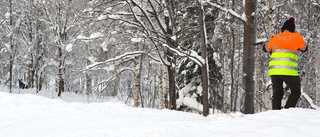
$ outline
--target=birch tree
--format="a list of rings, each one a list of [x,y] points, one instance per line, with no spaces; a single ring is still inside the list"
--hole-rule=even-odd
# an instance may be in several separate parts
[[[227,113],[228,109],[229,101],[229,82],[228,80],[229,68],[228,53],[229,49],[227,39],[228,38],[224,37],[222,38],[223,52],[223,82],[222,87],[223,85],[222,92],[222,112]],[[226,29],[224,33],[227,33]]]
[[[265,78],[264,95],[264,105],[263,110],[265,111],[271,108],[271,93],[272,91],[270,89],[271,79],[267,72],[265,74]],[[274,13],[275,9],[274,4],[274,0],[268,0],[269,9],[268,12],[268,39],[272,38],[272,37],[274,34]],[[268,62],[270,57],[268,53],[267,57],[267,61],[268,59]]]
[[[230,96],[230,112],[235,112],[234,108],[236,108],[236,103],[234,103],[238,100],[236,96],[239,93],[234,93],[238,91],[238,86],[236,86],[236,79],[235,74],[236,66],[235,68],[236,62],[235,63],[236,56],[235,58],[236,52],[236,31],[237,31],[235,26],[234,26],[232,27],[231,28],[232,42],[232,46],[230,50],[231,54],[230,67],[231,67],[230,74],[231,79]],[[233,0],[232,3],[232,10],[235,10],[236,6],[235,0]],[[234,18],[232,15],[231,22],[235,22],[235,16]]]
[[[135,84],[134,93],[134,107],[138,107],[139,105],[139,97],[141,94],[141,88],[140,84],[141,78],[141,66],[142,62],[141,62],[139,57],[136,56],[134,59],[134,71],[135,81],[134,86]],[[139,51],[139,47],[138,43],[135,43],[135,51]],[[143,103],[142,100],[141,103]],[[141,96],[140,98],[142,98]]]
[[[257,24],[257,39],[258,43],[262,43],[261,44],[254,46],[257,48],[256,53],[256,60],[255,85],[255,89],[256,93],[255,97],[256,103],[256,112],[259,112],[263,110],[268,110],[270,105],[270,97],[271,93],[270,88],[271,90],[270,83],[271,85],[270,78],[268,78],[267,69],[268,58],[269,54],[265,53],[263,53],[263,49],[266,43],[265,43],[268,39],[268,33],[265,31],[270,32],[271,27],[269,25],[265,25],[264,21],[269,23],[267,24],[271,23],[268,21],[271,21],[270,17],[270,13],[272,13],[272,7],[270,7],[270,5],[267,0],[263,0],[265,1],[260,1],[258,4],[258,9],[261,9],[256,12],[256,19],[258,23]],[[265,15],[267,14],[269,15],[266,19]]]
[[[164,92],[162,91],[165,91],[163,87],[163,73],[164,75],[163,71],[163,67],[162,64],[159,64],[159,76],[158,74],[159,88],[158,92],[159,96],[158,94],[159,98],[159,108],[160,110],[164,109]]]

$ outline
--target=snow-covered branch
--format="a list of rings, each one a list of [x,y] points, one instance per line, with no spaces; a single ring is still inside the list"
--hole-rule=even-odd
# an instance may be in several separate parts
[[[146,11],[133,0],[130,1],[132,2],[134,6],[137,6],[145,16],[146,17],[148,22],[149,22],[151,27],[152,27],[153,30],[155,30],[154,25],[149,16],[148,16]]]
[[[252,45],[256,45],[265,44],[269,41],[268,40],[267,38],[263,38],[259,39],[257,38],[255,43]]]
[[[99,94],[102,94],[103,91],[108,88],[109,84],[111,84],[111,82],[109,82],[113,80],[124,72],[129,71],[133,73],[135,72],[131,69],[127,68],[126,68],[122,70],[115,75],[114,75],[106,80],[100,82],[96,85],[95,86],[93,89],[94,92],[98,91],[99,87],[103,84],[107,83],[107,85],[104,85],[102,89],[100,90]]]
[[[200,66],[202,66],[205,62],[206,61],[193,50],[189,50],[185,52],[182,52],[165,44],[162,45],[167,48],[171,51],[177,54],[182,57],[187,57],[192,60]]]
[[[99,18],[99,20],[103,20],[107,19],[116,20],[123,22],[124,22],[133,26],[142,27],[142,25],[138,23],[136,23],[132,21],[127,20],[123,18],[121,18],[117,15],[113,15],[115,14],[111,15],[105,16]]]
[[[133,52],[128,52],[119,56],[118,56],[114,58],[112,58],[102,62],[98,62],[90,65],[85,68],[87,69],[91,69],[99,65],[105,64],[115,61],[126,58],[127,57],[132,57],[130,58],[137,56],[141,56],[142,54],[146,55],[152,59],[157,62],[162,62],[159,59],[155,58],[151,55],[143,51],[137,51]]]
[[[94,33],[89,36],[80,35],[76,37],[76,39],[85,41],[89,41],[101,38],[104,38],[108,36],[101,34],[103,33],[97,32],[96,32]]]
[[[131,12],[132,12],[135,19],[144,29],[144,30],[148,30],[146,26],[145,27],[144,22],[139,19],[138,16],[134,11],[130,3],[126,0],[126,1],[128,4]],[[150,34],[146,31],[144,32],[148,35]]]
[[[206,0],[206,3],[214,7],[224,11],[231,14],[233,16],[244,22],[248,21],[247,20],[247,19],[244,13],[241,15],[237,13],[233,10],[225,8],[221,6],[211,2],[208,0]]]
[[[159,18],[159,17],[154,6],[153,5],[150,0],[148,0],[149,3],[153,11],[153,15],[154,14],[156,19],[158,23],[158,25],[164,34],[166,31],[164,28],[165,28],[164,25]]]
[[[320,107],[316,106],[313,102],[311,98],[304,92],[302,90],[301,94],[307,101],[313,109],[318,110],[320,110]]]
[[[0,41],[0,52],[2,50],[2,47],[5,47],[7,51],[9,51],[9,53],[12,53],[11,49],[8,46],[5,46],[5,44],[2,44],[6,37],[12,34],[13,31],[16,29],[13,29],[11,30],[4,35],[3,35],[1,41]],[[3,46],[4,45],[4,46]]]

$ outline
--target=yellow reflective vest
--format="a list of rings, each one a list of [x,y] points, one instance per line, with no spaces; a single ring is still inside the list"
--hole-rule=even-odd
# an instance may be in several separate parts
[[[271,38],[269,42],[264,46],[268,53],[272,52],[269,64],[268,71],[269,75],[282,75],[295,76],[299,76],[298,69],[297,70],[298,63],[297,50],[305,51],[307,47],[307,46],[301,35],[298,33],[294,33],[287,31],[285,31],[280,34],[278,34]]]

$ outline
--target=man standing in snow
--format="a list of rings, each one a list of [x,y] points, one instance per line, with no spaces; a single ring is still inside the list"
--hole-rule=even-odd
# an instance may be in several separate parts
[[[283,85],[283,81],[291,89],[291,93],[287,102],[284,108],[295,107],[301,94],[301,90],[300,79],[297,68],[298,64],[297,49],[303,52],[307,51],[307,46],[301,35],[299,33],[295,33],[295,26],[294,21],[296,20],[292,17],[285,22],[281,29],[282,33],[276,35],[272,37],[268,43],[264,46],[263,50],[266,52],[271,53],[270,61],[269,63],[268,72],[271,77],[273,90],[272,109],[275,110],[281,109],[281,101],[283,97],[284,92]]]

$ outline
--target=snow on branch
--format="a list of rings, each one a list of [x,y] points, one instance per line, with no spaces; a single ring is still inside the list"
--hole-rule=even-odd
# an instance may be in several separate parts
[[[248,21],[247,20],[247,19],[244,13],[243,14],[242,16],[234,11],[235,10],[228,9],[216,4],[211,2],[207,0],[206,1],[206,3],[214,7],[224,11],[231,14],[233,16],[244,22]]]
[[[76,37],[77,39],[82,40],[92,40],[102,38],[104,38],[108,36],[101,34],[103,33],[97,32],[95,33],[94,33],[89,36],[80,35]]]
[[[257,38],[255,43],[252,45],[256,45],[265,44],[269,41],[268,40],[267,38],[260,38],[262,39]]]
[[[114,58],[112,58],[102,62],[97,62],[93,64],[87,66],[86,69],[92,69],[97,66],[104,64],[105,64],[115,61],[120,60],[127,57],[132,57],[139,56],[143,54],[147,55],[149,57],[157,62],[162,62],[159,59],[155,58],[151,55],[143,51],[136,51],[134,52],[128,52],[119,56],[118,56]]]
[[[187,57],[192,60],[200,66],[202,66],[205,62],[206,61],[193,50],[188,50],[187,53],[182,52],[176,49],[171,47],[166,44],[163,44],[163,46],[167,48],[171,51],[177,54],[182,57],[186,56]]]
[[[313,102],[311,98],[304,92],[302,90],[301,94],[307,101],[313,109],[318,110],[320,110],[320,107],[316,106]]]
[[[266,38],[259,38],[261,39],[257,38],[256,41],[256,43],[262,43],[260,42],[264,43],[268,42],[268,39]]]
[[[144,8],[143,8],[139,5],[133,0],[130,1],[134,4],[133,5],[138,7],[145,16],[147,19],[147,20],[150,24],[153,30],[155,30],[154,25],[147,13]]]
[[[129,6],[129,8],[133,15],[136,21],[146,30],[148,30],[147,28],[144,24],[144,22],[139,19],[137,14],[134,12],[133,8],[130,3],[131,2],[129,2],[126,0],[125,0]],[[146,35],[147,33],[148,35],[150,34],[146,31]]]
[[[94,92],[96,92],[100,89],[99,88],[102,84],[103,86],[103,88],[99,90],[101,91],[97,93],[99,94],[97,95],[101,95],[103,91],[107,89],[110,83],[111,84],[110,80],[111,81],[112,81],[117,77],[123,73],[123,72],[130,71],[134,73],[132,70],[133,69],[127,68],[126,68],[122,70],[115,75],[114,75],[106,80],[99,82],[93,89]],[[104,84],[106,83],[108,85],[103,85]]]

